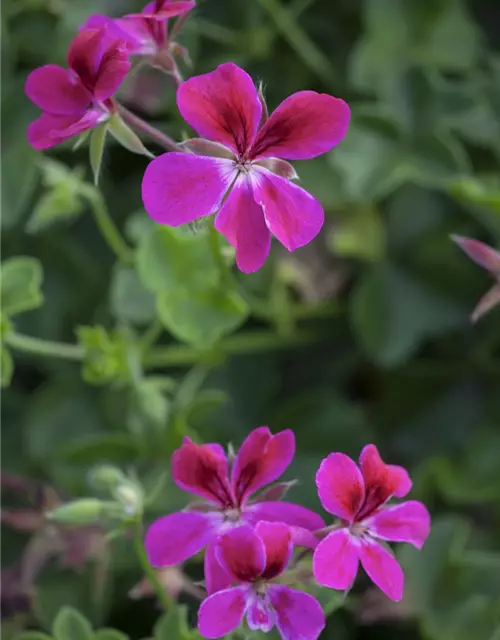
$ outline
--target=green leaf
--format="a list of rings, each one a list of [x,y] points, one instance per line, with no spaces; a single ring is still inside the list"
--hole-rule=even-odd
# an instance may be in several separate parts
[[[137,453],[137,449],[136,445],[129,435],[122,433],[105,433],[103,434],[89,434],[71,441],[71,443],[63,445],[57,452],[57,457],[66,461],[75,462],[95,463],[105,461],[113,462],[130,461],[136,457]]]
[[[3,344],[0,347],[0,365],[1,369],[0,374],[0,382],[1,388],[5,388],[9,386],[13,375],[14,366],[12,357],[10,353]]]
[[[481,176],[474,177],[470,176],[460,178],[450,184],[449,189],[450,193],[458,200],[466,204],[478,206],[493,214],[500,215],[500,181],[497,174]]]
[[[53,629],[54,640],[93,640],[93,632],[92,627],[88,620],[78,611],[71,607],[66,606],[61,609],[54,620]]]
[[[140,236],[137,254],[137,267],[139,276],[145,287],[154,292],[170,291],[183,288],[190,291],[203,289],[218,284],[219,273],[209,241],[208,235],[206,231],[196,233],[164,226],[156,225]]]
[[[158,297],[158,315],[165,328],[173,334],[178,339],[200,347],[207,347],[215,343],[222,337],[234,331],[244,322],[249,312],[248,306],[241,296],[235,292],[225,291],[212,287],[199,292],[191,292],[187,290],[180,289],[170,292],[160,293]]]
[[[104,628],[97,631],[94,635],[94,640],[128,640],[130,637],[120,631],[113,629]]]
[[[134,386],[133,391],[136,408],[149,423],[157,428],[162,429],[166,426],[170,411],[170,402],[165,395],[163,385],[163,380],[152,377],[150,378],[142,379]]]
[[[1,292],[2,312],[7,316],[13,316],[40,307],[43,303],[44,298],[41,289],[43,277],[42,265],[36,257],[19,257],[9,258],[2,263],[1,276]]]
[[[154,319],[156,311],[156,301],[154,295],[144,287],[135,269],[125,267],[117,265],[113,271],[110,294],[111,298],[111,307],[113,312],[118,319],[130,322],[137,325],[144,325],[149,323]]]
[[[149,152],[135,132],[126,124],[118,114],[114,114],[107,122],[107,129],[110,133],[117,141],[121,145],[131,152],[146,156],[150,158],[154,158],[153,154]]]
[[[12,143],[7,147],[4,143],[2,154],[2,228],[8,228],[14,226],[25,212],[33,194],[38,181],[38,170],[36,162],[37,154],[23,139]],[[4,126],[2,121],[2,131]]]
[[[358,284],[351,295],[350,306],[351,322],[361,345],[370,356],[383,366],[394,366],[403,362],[415,351],[423,340],[464,325],[467,321],[467,312],[437,293],[425,287],[403,271],[389,264],[384,264],[367,273]]]
[[[105,146],[108,123],[105,122],[93,129],[90,135],[89,152],[90,165],[92,169],[94,178],[94,183],[97,187],[98,183]]]
[[[52,637],[45,633],[38,631],[23,631],[15,636],[15,640],[52,640]]]
[[[161,617],[155,625],[154,630],[154,640],[189,640],[189,638],[195,638],[200,637],[196,629],[190,629],[188,623],[188,608],[184,605],[176,605],[174,609],[168,612]]]
[[[401,153],[399,145],[398,135],[392,126],[382,120],[367,122],[353,120],[346,136],[341,145],[329,154],[329,159],[332,166],[341,176],[345,193],[352,202],[368,203],[383,196],[401,181],[398,174],[398,165]]]
[[[341,256],[358,258],[363,260],[372,261],[380,260],[385,252],[385,231],[380,215],[374,207],[350,207],[344,214],[336,227],[328,237],[328,245],[334,253]]]
[[[51,226],[56,222],[73,220],[84,210],[84,204],[82,200],[66,183],[61,186],[54,188],[43,195],[37,203],[26,225],[26,231],[29,233],[37,233]]]

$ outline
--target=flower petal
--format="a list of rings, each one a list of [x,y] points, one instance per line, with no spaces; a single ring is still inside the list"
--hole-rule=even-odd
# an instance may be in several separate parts
[[[223,507],[232,507],[233,499],[228,481],[228,461],[221,447],[208,444],[198,445],[186,437],[181,447],[172,454],[171,468],[173,480],[180,488],[205,498]]]
[[[276,156],[287,159],[306,159],[313,158],[330,150],[345,137],[350,119],[350,111],[348,105],[341,99],[335,98],[326,94],[319,94],[313,91],[301,91],[290,96],[280,104],[260,130],[251,152],[251,158]]]
[[[142,196],[145,208],[150,217],[158,223],[176,227],[214,213],[219,207],[232,179],[232,162],[223,159],[202,157],[184,153],[165,153],[154,160],[147,166],[142,183]]]
[[[404,584],[404,576],[401,568],[392,554],[381,545],[375,541],[364,538],[358,548],[359,558],[364,569],[373,582],[392,600],[397,602],[401,600],[403,594]]]
[[[471,316],[471,321],[475,322],[481,317],[500,303],[500,283],[494,285],[480,300],[476,306]]]
[[[112,41],[105,51],[99,68],[93,93],[95,101],[103,101],[114,95],[130,70],[130,61],[124,44],[118,47],[118,41]]]
[[[356,540],[350,534],[346,529],[340,529],[332,532],[319,543],[314,553],[313,560],[313,571],[315,579],[322,585],[330,588],[342,590],[349,589],[353,583],[358,569],[358,556]]]
[[[269,253],[271,244],[271,234],[266,224],[262,208],[255,202],[251,185],[244,175],[240,176],[235,183],[229,195],[215,219],[214,226],[228,241],[236,250],[236,262],[239,269],[246,274],[256,271],[262,267]]]
[[[204,562],[204,569],[205,585],[208,595],[227,588],[233,583],[233,577],[223,568],[218,559],[216,554],[217,540],[215,537],[208,545],[205,551]]]
[[[292,430],[285,430],[273,436],[267,427],[261,427],[252,431],[243,443],[238,452],[233,466],[231,479],[234,495],[241,505],[249,495],[265,485],[274,481],[282,474],[292,461],[295,450],[295,438]]]
[[[269,632],[274,626],[276,622],[276,618],[275,613],[269,605],[267,599],[255,595],[249,599],[247,603],[246,618],[248,626],[250,630],[260,630],[263,632]]]
[[[268,595],[275,610],[276,618],[276,624],[283,640],[316,640],[325,626],[325,617],[319,602],[310,594],[281,585],[270,585]]]
[[[107,29],[106,27],[97,29],[84,29],[77,34],[70,44],[68,51],[67,59],[68,67],[76,73],[87,89],[93,91],[103,56],[109,43],[107,40]]]
[[[208,639],[222,637],[227,635],[239,626],[242,620],[246,606],[248,589],[245,587],[237,587],[220,591],[210,596],[202,602],[198,614],[198,629],[201,635]]]
[[[322,228],[324,221],[324,212],[320,203],[309,193],[297,185],[255,164],[252,170],[252,181],[255,200],[263,209],[266,222],[269,229],[282,244],[290,251],[305,245],[315,238]]]
[[[134,15],[138,17],[145,17],[160,21],[166,20],[172,17],[178,16],[186,13],[194,8],[196,3],[192,0],[180,0],[176,1],[164,0],[157,10],[155,3],[152,2],[145,6],[142,12],[138,14],[128,14],[130,15]]]
[[[157,520],[149,527],[144,541],[150,564],[156,567],[164,567],[180,563],[194,555],[204,547],[216,533],[218,524],[214,514],[205,514],[189,512],[181,512],[168,515]]]
[[[325,510],[334,515],[350,522],[354,520],[359,509],[363,503],[365,494],[363,478],[355,462],[349,457],[342,453],[332,453],[322,461],[316,476],[316,482],[319,498]]]
[[[452,238],[471,259],[478,264],[495,275],[500,275],[500,252],[494,249],[485,243],[471,238],[464,237],[453,235]]]
[[[286,524],[279,522],[273,522],[259,521],[254,530],[263,542],[265,547],[266,557],[266,564],[262,577],[267,580],[272,580],[283,572],[287,566],[293,551],[292,536],[291,530]]]
[[[38,68],[31,72],[26,80],[25,91],[28,98],[44,111],[56,115],[67,115],[82,114],[92,101],[92,96],[80,82],[71,79],[68,71],[56,65],[47,65]]]
[[[290,526],[302,528],[310,531],[314,531],[322,528],[326,525],[320,515],[300,505],[284,502],[264,501],[246,506],[243,512],[243,516],[247,521],[255,523],[260,520],[264,520],[270,522],[282,522]]]
[[[416,548],[421,549],[430,532],[430,516],[428,510],[421,502],[415,501],[409,501],[384,508],[374,514],[362,523],[370,528],[370,533],[374,536],[383,539],[398,542],[407,542],[415,546]]]
[[[249,582],[261,576],[266,566],[266,552],[264,543],[256,533],[253,528],[247,525],[241,525],[230,530],[219,537],[216,550],[216,555],[223,568],[237,580],[241,582]]]
[[[60,116],[44,113],[36,120],[29,125],[27,132],[27,138],[30,145],[37,150],[43,150],[57,145],[74,136],[98,125],[106,115],[101,110],[90,110],[81,114],[75,115]]]
[[[358,520],[366,517],[376,509],[383,504],[392,496],[403,497],[410,491],[412,484],[411,480],[406,470],[402,467],[394,465],[388,465],[383,462],[375,445],[371,444],[365,446],[361,452],[359,460],[361,469],[365,484],[365,501],[358,515]]]
[[[177,93],[177,105],[184,119],[202,136],[230,147],[235,153],[244,154],[253,143],[261,116],[262,108],[255,86],[250,76],[242,69],[233,63],[226,63],[218,66],[213,72],[191,78],[181,85]]]

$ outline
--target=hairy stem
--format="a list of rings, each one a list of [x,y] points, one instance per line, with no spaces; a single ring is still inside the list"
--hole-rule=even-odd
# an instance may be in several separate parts
[[[174,606],[174,602],[161,582],[155,570],[149,562],[143,542],[143,531],[142,526],[139,522],[135,527],[134,532],[134,547],[138,558],[144,573],[154,588],[160,602],[165,609],[169,610]]]
[[[147,136],[168,151],[184,152],[184,149],[178,145],[173,139],[130,111],[121,104],[117,104],[118,112],[122,116],[123,120],[139,131]]]
[[[80,346],[45,340],[39,338],[28,336],[14,332],[7,334],[5,339],[7,344],[14,349],[18,351],[30,354],[43,356],[60,358],[69,360],[78,361],[82,360],[84,355],[84,350]]]
[[[89,188],[82,191],[91,208],[96,223],[103,238],[121,263],[128,265],[133,265],[133,252],[126,242],[109,214],[105,201],[100,192],[93,188]]]

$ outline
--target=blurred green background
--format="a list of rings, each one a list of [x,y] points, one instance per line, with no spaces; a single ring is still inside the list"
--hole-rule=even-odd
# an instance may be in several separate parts
[[[42,156],[27,147],[25,129],[38,112],[23,95],[23,84],[30,69],[48,63],[64,64],[67,45],[91,12],[119,15],[142,8],[135,0],[9,0],[2,7],[2,121],[3,379],[2,470],[51,485],[65,498],[94,495],[93,468],[104,461],[136,475],[148,490],[163,478],[171,452],[187,433],[200,440],[239,443],[252,428],[267,423],[273,431],[291,427],[297,438],[297,458],[285,477],[300,479],[289,498],[318,509],[313,476],[322,458],[334,450],[356,457],[364,443],[375,442],[386,460],[407,466],[414,479],[413,495],[431,508],[434,529],[423,551],[396,549],[407,576],[404,602],[394,605],[361,578],[345,603],[337,600],[322,639],[495,640],[500,639],[500,311],[496,309],[472,327],[469,313],[492,282],[448,238],[452,232],[500,246],[500,4],[491,0],[201,0],[178,39],[189,51],[194,68],[181,67],[185,76],[204,72],[232,59],[263,83],[270,109],[295,90],[312,89],[342,97],[352,106],[352,122],[345,142],[321,158],[295,164],[303,186],[320,198],[328,215],[325,229],[313,244],[291,255],[274,244],[271,258],[259,273],[246,277],[217,264],[206,229],[178,234],[152,225],[141,208],[140,183],[147,160],[110,144],[105,154],[99,192],[93,190],[85,147],[73,152],[69,143]],[[25,625],[48,629],[62,604],[75,605],[97,627],[114,627],[134,638],[152,637],[159,611],[153,599],[131,600],[127,594],[142,575],[125,537],[109,543],[103,567],[92,560],[76,570],[59,566],[47,532],[21,532],[2,526],[3,606],[6,639]],[[175,92],[167,76],[144,70],[121,90],[123,103],[177,139],[190,133],[175,109]],[[130,261],[117,262],[91,216],[105,205],[133,250]],[[15,576],[20,557],[33,549],[52,557],[36,575],[30,613]],[[185,497],[167,480],[146,512],[146,521],[184,505]],[[180,631],[156,628],[156,640],[195,637]],[[3,499],[4,507],[22,504],[11,480]],[[201,565],[192,562],[187,572],[199,578]],[[25,335],[50,342],[27,341]]]

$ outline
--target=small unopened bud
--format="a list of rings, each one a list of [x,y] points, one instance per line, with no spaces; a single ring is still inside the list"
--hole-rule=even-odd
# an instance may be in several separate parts
[[[97,489],[113,490],[118,484],[126,480],[125,476],[121,470],[111,465],[101,465],[91,470],[89,476],[89,481],[91,485]]]
[[[134,517],[142,513],[144,500],[142,491],[140,486],[129,480],[126,479],[116,486],[113,493],[115,497],[121,504],[126,515],[130,517]]]
[[[85,498],[64,504],[50,512],[45,514],[46,518],[58,523],[65,524],[81,525],[90,524],[100,520],[103,514],[107,511],[106,507],[110,504],[97,499],[89,498]]]

